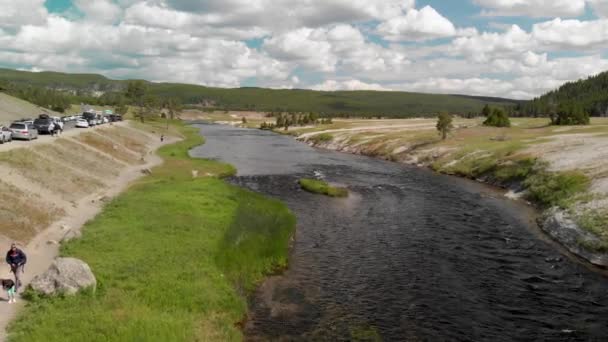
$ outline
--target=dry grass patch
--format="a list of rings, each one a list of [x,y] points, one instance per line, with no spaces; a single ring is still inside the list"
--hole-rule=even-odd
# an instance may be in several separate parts
[[[68,139],[59,139],[55,141],[55,147],[71,153],[75,156],[78,156],[75,161],[80,162],[90,163],[84,160],[92,161],[95,165],[94,169],[97,169],[104,174],[108,175],[118,176],[125,165],[119,162],[103,153],[85,147],[79,143]],[[91,170],[91,167],[86,169]]]
[[[60,147],[59,145],[53,144],[51,145],[42,145],[36,148],[33,152],[39,155],[44,160],[52,159],[52,160],[72,169],[76,172],[93,176],[99,179],[105,179],[109,177],[118,175],[120,169],[111,170],[106,168],[103,163],[93,159],[87,158],[86,155],[80,155]]]
[[[65,211],[49,203],[45,203],[36,195],[25,192],[10,184],[0,181],[0,233],[14,240],[26,242],[32,238],[39,232],[65,215]]]
[[[106,129],[98,130],[97,133],[106,137],[118,143],[126,148],[135,152],[139,154],[143,154],[148,152],[147,144],[150,142],[150,137],[146,135],[141,132],[127,128],[117,126],[110,129]]]
[[[76,200],[98,189],[104,184],[92,177],[87,177],[81,174],[75,172],[71,169],[51,159],[42,158],[36,153],[31,150],[23,148],[24,149],[16,149],[0,153],[0,162],[19,172],[20,175],[31,181],[60,195],[68,201]]]
[[[135,153],[106,137],[95,133],[84,133],[74,138],[77,140],[96,149],[106,153],[119,160],[134,165],[139,164],[143,164],[142,156]]]

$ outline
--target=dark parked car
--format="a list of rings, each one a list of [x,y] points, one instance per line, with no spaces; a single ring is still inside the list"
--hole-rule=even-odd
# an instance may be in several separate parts
[[[39,133],[50,133],[53,131],[54,127],[55,124],[53,119],[49,117],[45,117],[47,118],[39,118],[34,120],[33,124]]]
[[[109,116],[109,119],[111,122],[115,122],[122,121],[122,116],[117,114],[113,114]]]

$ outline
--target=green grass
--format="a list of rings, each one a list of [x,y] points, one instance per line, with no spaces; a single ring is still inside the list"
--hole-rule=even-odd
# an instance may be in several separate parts
[[[324,133],[316,135],[315,135],[309,138],[311,139],[308,139],[316,144],[330,142],[334,139],[333,135],[332,135],[328,133]]]
[[[304,179],[299,180],[300,187],[305,190],[312,193],[326,195],[332,197],[348,197],[348,191],[346,188],[336,187],[331,186],[327,183],[323,181],[311,179]]]
[[[536,158],[523,158],[506,162],[496,168],[494,174],[497,179],[502,182],[517,181],[522,181],[526,179],[532,175],[539,162]]]
[[[585,192],[590,187],[590,179],[579,171],[557,172],[552,172],[540,171],[525,179],[524,184],[528,190],[528,197],[533,201],[545,207],[556,206],[563,208],[569,207],[570,201],[578,194]]]
[[[144,178],[106,206],[100,215],[85,225],[82,239],[72,241],[62,247],[60,255],[80,258],[90,265],[98,280],[97,292],[87,291],[73,297],[47,298],[34,298],[11,326],[9,332],[9,341],[237,341],[242,339],[241,332],[235,324],[244,318],[247,307],[245,295],[269,272],[286,265],[289,240],[295,226],[295,218],[283,204],[231,185],[216,177],[192,178],[190,170],[195,169],[219,175],[234,174],[234,168],[225,164],[193,159],[187,156],[187,149],[203,142],[195,129],[181,127],[185,141],[160,149],[159,154],[165,158],[165,164],[154,169],[152,175]]]

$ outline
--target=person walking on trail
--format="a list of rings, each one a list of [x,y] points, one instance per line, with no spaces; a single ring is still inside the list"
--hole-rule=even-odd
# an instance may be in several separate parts
[[[2,279],[1,278],[0,283],[5,291],[7,291],[8,303],[14,303],[16,302],[15,295],[16,289],[15,282],[11,279]]]
[[[13,243],[10,250],[7,253],[6,258],[6,262],[8,263],[15,278],[15,286],[17,290],[21,285],[20,274],[24,272],[24,267],[27,261],[26,254]]]

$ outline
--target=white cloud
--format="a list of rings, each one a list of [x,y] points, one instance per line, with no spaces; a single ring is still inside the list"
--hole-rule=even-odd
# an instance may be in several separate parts
[[[403,90],[527,98],[538,95],[563,83],[607,70],[608,60],[604,58],[608,45],[608,11],[608,0],[586,0],[600,18],[589,20],[579,18],[534,20],[528,32],[517,25],[503,25],[509,19],[477,18],[498,21],[488,26],[498,32],[481,32],[474,28],[458,28],[450,20],[450,13],[439,13],[429,6],[416,10],[414,0],[215,0],[197,1],[175,0],[75,0],[72,13],[84,12],[84,17],[48,13],[42,0],[0,0],[0,65],[31,70],[53,70],[73,72],[99,72],[114,78],[136,78],[235,87],[254,80],[256,85],[280,88],[308,88],[332,90]],[[518,0],[476,0],[488,15],[576,16],[585,0],[564,1]],[[439,45],[423,42],[434,38],[453,38]],[[576,51],[576,57],[558,58],[565,51]]]
[[[103,23],[112,23],[116,22],[119,18],[122,12],[121,8],[116,4],[110,0],[74,0],[73,3],[76,7],[84,13],[86,19],[91,21]]]
[[[312,86],[312,89],[316,90],[325,91],[329,91],[346,90],[350,91],[359,90],[371,90],[382,91],[391,90],[386,88],[379,84],[373,83],[367,83],[354,79],[349,80],[345,80],[341,81],[333,80],[327,80],[320,84]]]
[[[467,37],[455,38],[449,51],[453,54],[466,56],[476,61],[487,61],[496,56],[505,56],[530,50],[534,47],[534,43],[530,34],[523,30],[518,25],[513,25],[504,33],[485,32]]]
[[[362,72],[399,72],[410,63],[403,53],[384,48],[379,45],[368,42],[358,29],[350,25],[338,25],[331,27],[314,29],[306,28],[292,31],[265,39],[262,49],[272,57],[296,64],[300,67],[315,71],[327,73],[334,72],[339,68],[346,72],[355,74]]]
[[[593,9],[594,11],[599,17],[606,18],[608,17],[608,0],[587,0]]]
[[[585,10],[586,0],[473,0],[473,2],[486,9],[482,13],[482,15],[491,16],[524,16],[540,18],[555,17],[575,17],[583,14]]]
[[[563,20],[558,18],[550,21],[533,25],[532,34],[534,39],[541,44],[550,46],[555,49],[560,48],[588,49],[596,47],[605,48],[608,43],[608,19],[602,19],[590,21],[570,20]]]
[[[15,28],[24,25],[30,25],[43,24],[48,14],[44,4],[46,0],[0,0],[0,28]]]
[[[426,6],[420,10],[412,9],[408,10],[404,15],[392,18],[380,24],[377,28],[378,33],[382,35],[385,39],[392,41],[420,41],[437,38],[441,38],[454,36],[457,32],[455,27],[452,22],[440,14],[430,6]]]

